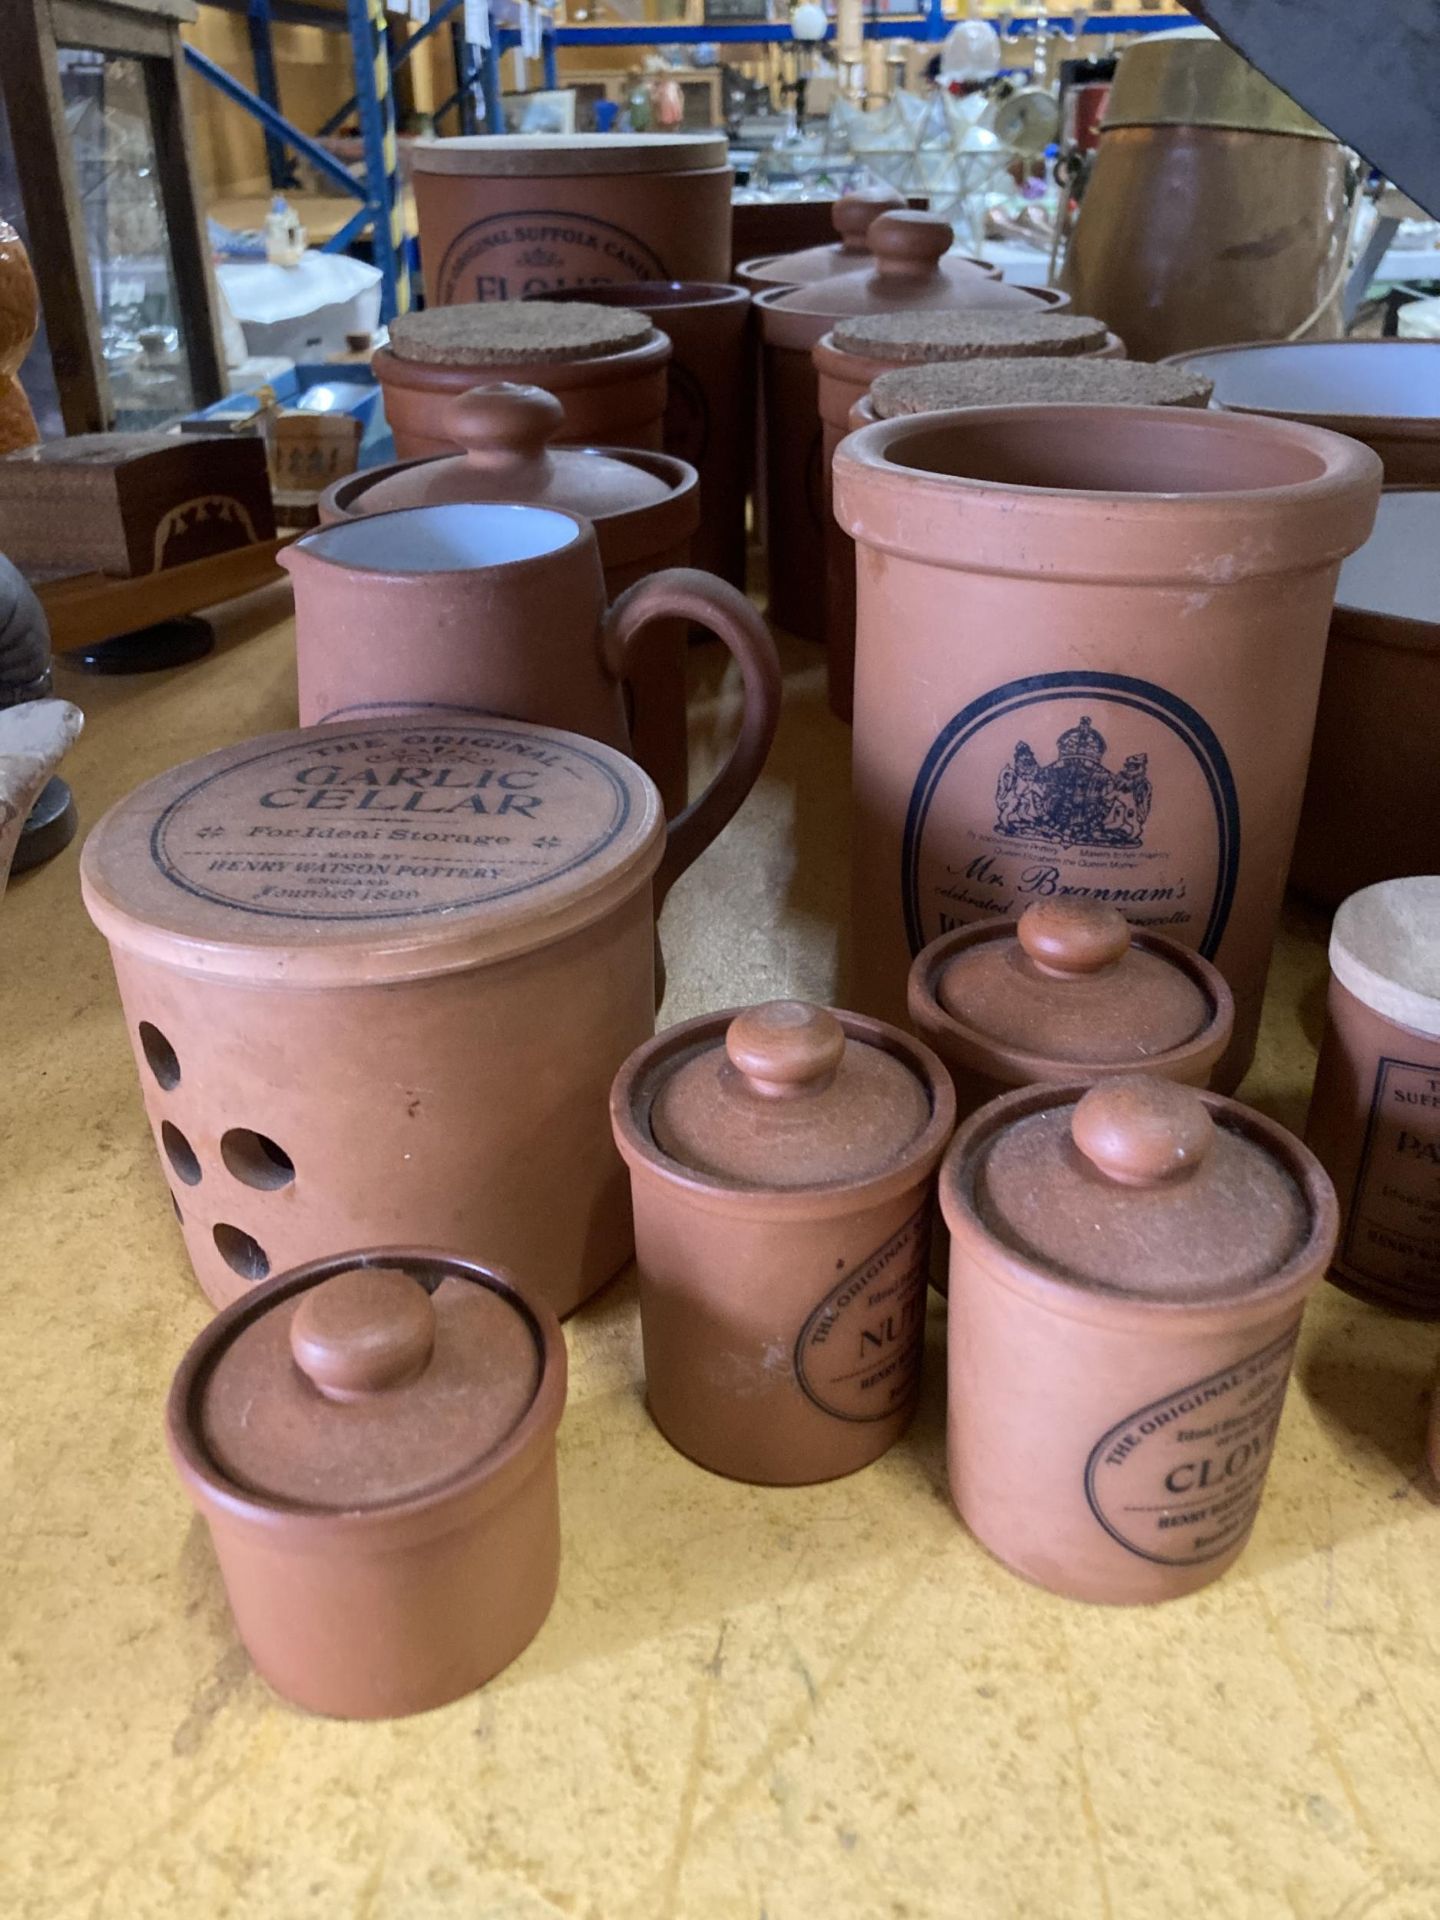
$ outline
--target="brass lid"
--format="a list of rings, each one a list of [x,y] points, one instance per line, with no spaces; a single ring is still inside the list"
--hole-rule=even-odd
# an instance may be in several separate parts
[[[1203,30],[1153,36],[1132,44],[1122,55],[1107,101],[1102,129],[1167,126],[1202,127],[1291,135],[1334,142],[1332,135],[1238,53],[1216,37]]]

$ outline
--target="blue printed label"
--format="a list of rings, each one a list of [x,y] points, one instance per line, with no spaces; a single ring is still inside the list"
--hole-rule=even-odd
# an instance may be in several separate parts
[[[666,280],[670,277],[659,257],[633,233],[609,221],[560,210],[537,210],[493,215],[471,223],[452,239],[444,254],[437,277],[439,305],[522,298],[566,288],[605,283]]]

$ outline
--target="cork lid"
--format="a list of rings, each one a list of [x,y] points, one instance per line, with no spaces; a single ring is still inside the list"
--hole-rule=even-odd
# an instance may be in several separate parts
[[[1332,973],[1342,986],[1385,1019],[1431,1038],[1440,1038],[1440,874],[1393,879],[1375,884],[1350,896],[1340,905],[1332,925],[1329,958]]]
[[[508,366],[589,360],[637,349],[649,341],[656,331],[648,317],[626,309],[584,302],[553,303],[516,300],[428,308],[398,316],[390,324],[389,350],[399,360],[444,367]]]
[[[707,1024],[710,1030],[653,1081],[640,1083],[649,1134],[661,1152],[684,1167],[734,1187],[777,1190],[865,1182],[903,1161],[931,1125],[932,1091],[901,1050],[861,1039],[854,1018],[799,1001],[776,1001]]]
[[[191,973],[302,987],[375,984],[457,971],[536,948],[594,922],[648,881],[663,852],[664,824],[657,790],[627,756],[594,741],[524,721],[440,713],[342,722],[249,740],[170,770],[112,807],[89,836],[81,861],[82,890],[91,919],[114,944]]]
[[[597,449],[567,450],[549,445],[566,422],[563,404],[543,388],[507,383],[476,386],[450,399],[443,412],[442,437],[460,445],[462,454],[393,465],[347,493],[346,506],[351,513],[375,513],[395,509],[476,502],[508,502],[559,507],[594,521],[642,511],[671,500],[678,488],[639,457]],[[682,487],[689,470],[675,462]]]
[[[992,357],[989,348],[967,358],[915,366],[901,366],[879,375],[870,387],[870,404],[877,418],[887,419],[978,405],[1078,403],[1160,405],[1202,407],[1208,403],[1212,382],[1179,366],[1085,357]]]
[[[205,1329],[177,1373],[169,1408],[170,1432],[184,1467],[246,1501],[304,1514],[357,1516],[449,1492],[461,1493],[504,1461],[528,1424],[557,1423],[564,1394],[563,1342],[550,1310],[529,1300],[509,1277],[456,1258],[384,1254],[332,1258],[255,1290]]]
[[[1042,305],[1042,295],[993,278],[987,270],[959,256],[947,256],[954,237],[950,224],[930,214],[908,211],[885,211],[868,229],[871,264],[863,270],[838,274],[806,286],[797,286],[773,296],[773,307],[779,311],[816,316],[858,314],[898,309],[967,308],[1031,311]]]
[[[942,1206],[953,1231],[975,1224],[1025,1268],[1097,1293],[1176,1305],[1228,1302],[1286,1283],[1327,1256],[1316,1242],[1334,1231],[1334,1195],[1307,1151],[1272,1124],[1235,1103],[1162,1078],[1136,1075],[1107,1079],[1087,1088],[1029,1088],[990,1104],[960,1133],[942,1169]]]
[[[925,364],[982,357],[1066,356],[1095,354],[1106,345],[1107,331],[1103,322],[1084,316],[1040,310],[1032,307],[1003,313],[953,311],[870,313],[839,321],[832,332],[836,346],[845,351],[907,363]]]
[[[729,166],[729,146],[723,134],[679,133],[634,135],[492,135],[464,136],[415,143],[409,151],[410,164],[418,173],[480,175],[491,177],[543,177],[627,175],[676,172]]]
[[[918,956],[911,973],[911,1006],[927,1030],[943,1028],[946,1054],[963,1053],[974,1070],[1004,1079],[1070,1079],[1081,1070],[1175,1066],[1202,1052],[1217,1058],[1227,1042],[1233,1021],[1232,998],[1222,979],[1208,963],[1169,940],[1132,929],[1120,912],[1105,903],[1062,899],[1032,901],[1017,921],[986,920],[941,936]]]

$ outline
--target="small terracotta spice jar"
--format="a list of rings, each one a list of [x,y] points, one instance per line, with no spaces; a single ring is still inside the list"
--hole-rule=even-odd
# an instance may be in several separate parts
[[[1305,1137],[1337,1185],[1342,1212],[1341,1233],[1331,1276],[1341,1287],[1373,1303],[1422,1318],[1440,1318],[1440,876],[1423,876],[1376,883],[1344,901],[1331,929],[1327,1019]]]
[[[908,996],[911,1027],[944,1059],[955,1084],[961,1118],[1004,1091],[1040,1082],[1064,1083],[1142,1072],[1203,1087],[1231,1038],[1233,999],[1220,974],[1197,954],[1158,934],[1131,928],[1118,910],[1103,903],[1058,899],[1032,902],[1016,920],[978,921],[941,935],[918,955],[910,970]]]
[[[1338,1221],[1333,1189],[1317,1161],[1279,1126],[1235,1102],[1167,1081],[1137,1075],[1084,1086],[1024,1088],[990,1103],[962,1125],[940,1171],[940,1202],[950,1233],[948,1448],[951,1495],[963,1521],[1014,1572],[1067,1597],[1128,1605],[1191,1593],[1221,1575],[1244,1548],[1262,1495],[1305,1299],[1329,1260]]]
[[[670,341],[643,315],[587,303],[550,305],[542,301],[516,301],[411,312],[391,322],[389,344],[375,353],[370,363],[383,391],[386,414],[401,460],[460,451],[446,431],[450,403],[477,385],[500,381],[537,385],[556,395],[565,411],[558,443],[636,448],[659,452],[662,446]]]
[[[695,468],[667,455],[628,450],[566,449],[557,442],[565,420],[560,400],[540,387],[500,383],[475,387],[447,401],[445,430],[464,450],[460,456],[442,456],[365,470],[336,482],[320,500],[321,524],[412,507],[481,502],[507,502],[560,507],[592,521],[609,602],[646,575],[687,563],[700,518],[700,492]],[[646,635],[634,678],[637,694],[629,732],[634,755],[657,782],[669,814],[682,810],[688,796],[685,652],[686,626],[678,622],[657,622]]]
[[[670,279],[719,282],[730,278],[732,169],[723,132],[628,135],[481,135],[418,143],[413,150],[413,180],[427,297],[431,307],[515,299],[592,282]]]
[[[902,1434],[913,1413],[921,1371],[933,1174],[954,1124],[954,1097],[945,1070],[930,1051],[897,1031],[856,1015],[785,1001],[682,1023],[634,1053],[619,1072],[611,1096],[612,1125],[632,1177],[647,1392],[652,1415],[673,1446],[713,1472],[761,1484],[800,1484],[838,1477],[874,1461]]]
[[[756,256],[740,262],[733,276],[740,286],[755,294],[773,287],[805,286],[841,273],[866,270],[872,263],[868,237],[873,222],[884,212],[905,210],[907,203],[899,191],[884,185],[839,196],[832,204],[831,219],[837,239],[827,243],[787,252]]]
[[[620,1268],[634,1249],[627,1179],[610,1137],[606,1097],[618,1066],[654,1030],[654,903],[699,845],[666,839],[656,789],[624,755],[588,739],[516,720],[419,718],[335,725],[253,739],[168,772],[119,802],[90,834],[80,866],[86,909],[109,943],[144,1101],[193,1267],[209,1299],[223,1307],[261,1278],[348,1246],[411,1242],[505,1263],[565,1314]]]
[[[553,1311],[503,1271],[441,1253],[384,1248],[318,1260],[251,1292],[205,1327],[176,1372],[167,1404],[168,1449],[184,1488],[209,1528],[239,1635],[262,1677],[283,1697],[318,1714],[361,1719],[413,1715],[475,1690],[515,1659],[544,1623],[557,1587],[560,1545],[555,1439],[566,1397],[566,1347]]]

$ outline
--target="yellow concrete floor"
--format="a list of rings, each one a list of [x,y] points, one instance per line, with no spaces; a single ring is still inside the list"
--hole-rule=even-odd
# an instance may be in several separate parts
[[[754,1490],[712,1478],[668,1448],[645,1414],[634,1286],[626,1277],[568,1323],[572,1391],[559,1441],[565,1542],[560,1593],[549,1622],[521,1661],[480,1694],[412,1722],[354,1727],[305,1717],[270,1696],[235,1643],[206,1538],[167,1469],[159,1416],[170,1371],[207,1312],[188,1271],[145,1123],[103,944],[83,917],[74,850],[15,883],[0,908],[5,1006],[4,1289],[0,1425],[7,1473],[0,1908],[9,1920],[143,1920],[147,1915],[486,1920],[1133,1920],[1289,1916],[1297,1920],[1435,1920],[1440,1914],[1440,1605],[1436,1519],[1421,1469],[1422,1408],[1440,1337],[1323,1290],[1310,1310],[1266,1500],[1242,1563],[1211,1590],[1156,1611],[1117,1612],[1064,1603],[1014,1580],[967,1537],[947,1504],[943,1460],[943,1318],[933,1315],[923,1406],[912,1436],[861,1476],[808,1490]],[[731,829],[672,896],[663,924],[671,984],[665,1019],[779,992],[830,995],[844,895],[847,735],[825,712],[818,655],[790,647],[786,717],[770,772]],[[175,673],[119,682],[60,680],[90,716],[68,770],[87,826],[141,778],[218,744],[293,721],[293,655],[282,595],[232,608],[218,656]],[[1323,923],[1293,912],[1283,928],[1251,1099],[1285,1122],[1302,1121],[1322,1005]],[[702,759],[732,712],[733,688],[704,651],[696,655],[695,733]]]

